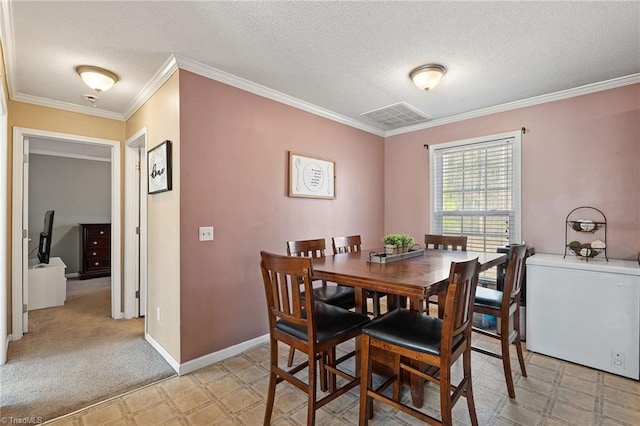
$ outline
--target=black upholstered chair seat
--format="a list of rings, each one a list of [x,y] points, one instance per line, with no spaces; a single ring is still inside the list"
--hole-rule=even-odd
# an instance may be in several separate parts
[[[339,307],[320,302],[314,303],[316,331],[316,343],[322,343],[334,338],[344,335],[365,325],[371,321],[368,316],[352,312]],[[292,335],[302,340],[307,341],[307,327],[293,324],[280,319],[275,326],[280,330]]]
[[[362,333],[370,336],[375,339],[420,352],[440,356],[441,352],[442,325],[443,321],[437,318],[405,309],[397,309],[374,320],[362,329]],[[454,338],[453,348],[463,339],[462,333]]]
[[[355,291],[353,287],[338,285],[328,285],[322,287],[314,288],[314,299],[317,301],[323,302],[327,304],[337,306],[346,309],[350,309],[355,307]],[[302,293],[302,297],[304,300],[304,293]]]
[[[475,297],[475,304],[478,308],[478,306],[490,308],[500,309],[501,307],[503,296],[503,292],[478,286],[476,290]]]

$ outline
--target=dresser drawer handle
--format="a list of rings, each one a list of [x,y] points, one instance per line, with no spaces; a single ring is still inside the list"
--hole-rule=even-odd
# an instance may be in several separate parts
[[[103,235],[104,233],[104,231],[100,231],[100,235]]]
[[[97,254],[97,252],[93,252],[93,254],[91,255],[96,256]]]
[[[97,241],[93,241],[93,245],[97,245],[99,243]]]
[[[94,264],[95,266],[99,266],[100,263],[99,262],[95,262]]]

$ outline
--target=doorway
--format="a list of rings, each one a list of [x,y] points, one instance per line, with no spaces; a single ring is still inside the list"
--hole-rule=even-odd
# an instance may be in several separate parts
[[[28,147],[30,138],[48,139],[88,146],[108,147],[110,151],[111,167],[111,283],[111,318],[118,319],[123,317],[121,306],[121,246],[120,241],[121,229],[120,210],[121,206],[120,161],[120,142],[83,136],[15,127],[13,133],[13,176],[12,199],[12,334],[12,340],[21,339],[24,333],[28,318],[24,304],[25,298],[24,291],[28,286],[28,275],[27,271],[28,255],[28,187],[24,173],[28,166],[29,154]]]

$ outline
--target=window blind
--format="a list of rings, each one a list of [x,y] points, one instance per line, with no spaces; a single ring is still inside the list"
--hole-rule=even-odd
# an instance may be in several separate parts
[[[468,239],[467,250],[495,253],[497,248],[516,240],[516,220],[518,216],[515,203],[516,197],[514,191],[519,191],[514,184],[514,138],[506,138],[469,144],[439,148],[435,147],[432,165],[433,169],[433,208],[435,233],[446,235],[466,235]]]

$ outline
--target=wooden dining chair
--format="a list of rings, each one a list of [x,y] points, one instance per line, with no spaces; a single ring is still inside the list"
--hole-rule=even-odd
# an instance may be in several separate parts
[[[473,396],[471,368],[471,336],[474,299],[480,267],[477,258],[469,261],[451,264],[443,320],[416,311],[400,308],[374,320],[362,329],[361,346],[361,380],[359,426],[365,426],[373,415],[373,399],[383,402],[426,423],[452,425],[452,408],[461,395],[466,397],[472,425],[478,425]],[[400,402],[400,382],[403,371],[439,385],[440,393],[441,420]],[[393,355],[394,374],[377,388],[373,390],[371,370],[372,366],[371,348],[379,348]],[[461,355],[463,359],[463,377],[457,385],[451,384],[451,366]],[[393,382],[393,398],[389,397],[381,392]],[[424,372],[416,366],[423,363],[433,366]]]
[[[341,285],[329,285],[323,280],[320,287],[313,288],[314,298],[315,300],[346,309],[351,309],[356,306],[355,299],[355,288]],[[301,257],[318,258],[326,256],[326,246],[325,239],[318,239],[291,241],[287,241],[287,252],[288,256]],[[287,366],[291,367],[296,349],[291,346]],[[300,295],[305,298],[305,291]]]
[[[524,267],[527,254],[527,247],[524,243],[519,245],[510,245],[507,268],[502,291],[482,287],[478,287],[476,291],[474,311],[478,313],[497,317],[500,321],[499,331],[485,330],[474,326],[472,331],[500,340],[502,349],[499,353],[473,345],[473,350],[502,360],[509,398],[515,398],[515,394],[512,373],[509,350],[511,344],[515,343],[518,358],[522,375],[527,376],[524,360],[520,332],[520,306],[521,292],[524,275]]]
[[[467,236],[435,235],[437,234],[425,234],[425,249],[449,250],[456,251],[467,251]],[[429,314],[429,305],[432,304],[438,305],[438,296],[434,295],[425,300],[425,311]]]
[[[334,254],[357,252],[361,251],[361,235],[354,235],[352,236],[332,237],[332,247]],[[374,291],[367,291],[367,297],[372,299],[372,314],[374,318],[380,316],[381,310],[380,298],[386,296],[386,294]]]
[[[467,236],[436,235],[432,234],[425,234],[425,249],[438,249],[442,250],[465,251],[467,250]]]
[[[261,267],[267,303],[270,341],[270,371],[264,425],[270,425],[275,399],[276,385],[285,380],[307,394],[308,403],[307,414],[307,425],[314,425],[316,410],[358,385],[360,379],[338,368],[340,363],[355,355],[355,351],[336,359],[336,346],[359,335],[363,326],[370,322],[368,316],[316,301],[312,289],[312,261],[308,258],[277,255],[261,251]],[[307,354],[307,360],[287,371],[278,365],[278,342],[282,342]],[[329,393],[317,401],[317,365],[320,361],[320,373],[329,372]],[[294,375],[308,367],[308,379],[306,383]],[[336,375],[348,381],[337,388]],[[303,290],[306,296],[302,297]]]

